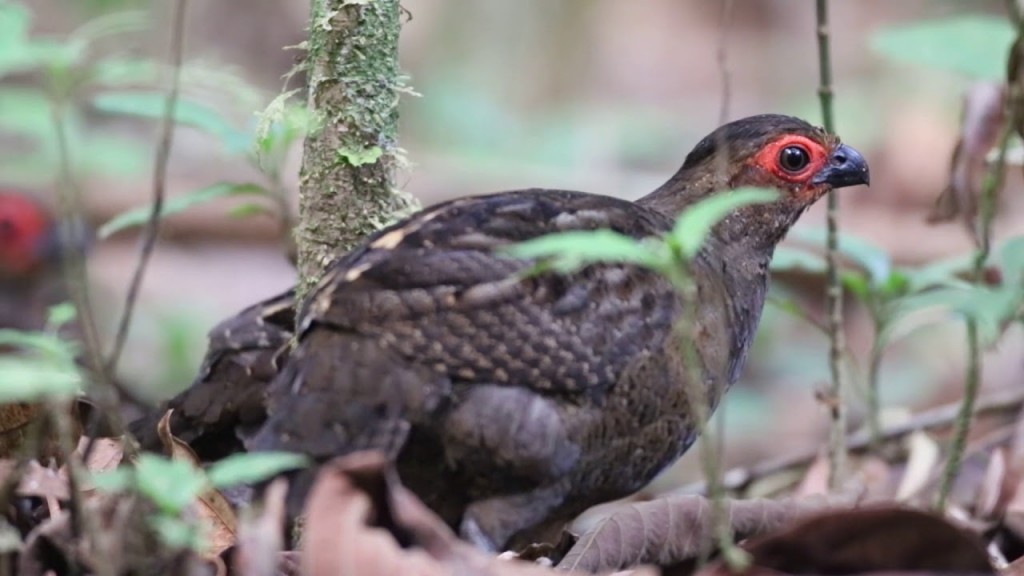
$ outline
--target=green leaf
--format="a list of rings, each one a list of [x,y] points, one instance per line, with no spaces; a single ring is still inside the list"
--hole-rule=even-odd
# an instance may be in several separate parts
[[[678,245],[687,259],[692,258],[699,250],[708,232],[724,217],[741,207],[755,204],[773,202],[778,196],[778,192],[770,189],[747,187],[716,194],[695,204],[687,209],[680,215],[670,236]]]
[[[165,545],[174,550],[181,550],[185,549],[200,550],[203,545],[199,537],[200,533],[197,527],[180,518],[172,516],[154,516],[148,519],[154,531],[158,534]]]
[[[383,150],[378,146],[374,146],[367,148],[361,148],[357,149],[345,147],[336,152],[352,166],[356,167],[376,162],[383,155]]]
[[[175,104],[174,118],[177,123],[199,129],[219,139],[230,153],[244,153],[249,150],[252,140],[251,135],[234,127],[222,114],[210,107],[191,101],[179,98]],[[138,91],[107,91],[94,96],[92,103],[99,110],[109,113],[155,120],[164,118],[167,96],[161,92]]]
[[[900,297],[908,293],[911,285],[910,278],[907,272],[896,268],[890,275],[887,281],[882,287],[882,293],[889,299]]]
[[[134,475],[132,470],[128,468],[117,468],[100,472],[92,473],[90,477],[92,484],[96,489],[110,493],[117,493],[126,491],[134,485]]]
[[[970,271],[973,265],[973,255],[964,255],[931,263],[922,267],[903,270],[908,280],[908,292],[915,293],[929,288],[944,287],[966,287],[970,283],[959,278],[957,274],[964,274]]]
[[[888,280],[892,270],[892,262],[888,254],[881,248],[864,239],[848,233],[840,233],[838,240],[838,252],[848,258],[867,272],[874,286],[883,286]],[[795,238],[806,242],[824,246],[827,238],[827,231],[823,228],[799,228],[792,231],[791,235]]]
[[[258,184],[249,183],[241,184],[227,183],[221,182],[188,194],[171,197],[165,200],[160,217],[164,218],[184,211],[192,207],[225,197],[248,195],[257,195],[264,196],[269,194],[267,190]],[[98,236],[105,239],[118,232],[128,228],[145,224],[149,219],[152,208],[148,206],[142,206],[117,215],[101,227],[98,232]]]
[[[866,301],[871,292],[871,284],[866,276],[857,272],[847,272],[840,275],[842,284],[852,293],[862,301]]]
[[[106,87],[149,85],[157,83],[159,67],[153,60],[135,57],[110,55],[92,65],[91,78],[93,83]]]
[[[233,218],[244,218],[262,215],[274,216],[275,212],[270,208],[264,205],[257,203],[246,203],[236,206],[229,210],[228,215]]]
[[[66,42],[84,47],[89,46],[100,40],[116,35],[146,30],[150,24],[150,16],[147,10],[119,10],[98,16],[87,21],[69,34],[68,34]]]
[[[55,331],[67,324],[71,322],[76,318],[77,312],[73,303],[69,302],[64,302],[50,307],[48,311],[47,328],[52,331]]]
[[[546,235],[502,248],[501,252],[516,258],[531,259],[552,259],[550,264],[560,271],[569,272],[597,262],[624,262],[655,268],[660,267],[664,261],[650,246],[631,237],[606,229],[589,231],[571,231]]]
[[[203,493],[209,486],[205,475],[191,463],[181,460],[173,460],[157,455],[145,453],[140,455],[136,464],[135,478],[138,490],[153,501],[165,514],[178,514]]]
[[[280,171],[279,163],[284,161],[284,154],[294,142],[304,137],[313,127],[313,116],[305,105],[292,102],[292,97],[300,91],[297,89],[277,95],[258,117],[255,138],[260,165],[265,170]]]
[[[769,268],[774,272],[805,272],[815,274],[824,273],[827,269],[827,263],[822,255],[791,246],[778,246],[775,251]]]
[[[884,28],[875,33],[871,41],[872,50],[894,61],[955,72],[982,79],[1004,79],[1006,75],[1007,57],[1010,46],[1014,39],[1015,31],[1006,18],[979,14],[968,14],[946,18]]]
[[[39,332],[22,331],[10,329],[0,329],[0,346],[6,346],[15,347],[30,352],[38,353],[52,360],[72,364],[78,351],[78,346],[76,342],[62,339],[55,335]]]
[[[972,318],[978,322],[979,332],[986,343],[991,343],[999,336],[1004,326],[1011,321],[1020,305],[1022,295],[1020,290],[994,289],[980,286],[970,286],[966,288],[943,288],[909,296],[899,300],[893,308],[893,317],[901,317],[920,310],[936,307],[944,307],[955,313],[968,318]]]
[[[1024,283],[1024,236],[1018,236],[1007,241],[1001,248],[999,253],[999,257],[1002,267],[1004,285],[1015,286],[1020,289]]]
[[[36,401],[49,398],[74,396],[82,390],[83,378],[74,365],[60,362],[55,362],[51,359],[28,356],[0,356],[0,382],[4,382],[0,389],[0,403]]]
[[[304,455],[281,452],[260,452],[256,453],[235,454],[213,464],[207,471],[207,477],[212,486],[219,489],[238,485],[255,483],[272,477],[287,470],[304,467],[310,462]]]

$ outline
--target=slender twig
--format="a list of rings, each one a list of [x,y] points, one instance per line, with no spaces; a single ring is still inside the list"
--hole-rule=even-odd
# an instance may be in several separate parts
[[[955,429],[949,457],[943,474],[936,506],[940,511],[945,509],[947,500],[960,469],[972,419],[973,410],[982,377],[981,347],[977,320],[973,317],[966,320],[967,361],[964,396]],[[1007,152],[1017,119],[1017,110],[1019,106],[1020,91],[1018,86],[1009,86],[1008,101],[1010,112],[1002,132],[996,159],[985,178],[980,195],[979,230],[980,243],[974,259],[974,282],[978,285],[984,285],[984,269],[991,251],[991,235],[997,195],[1003,184]]]
[[[724,451],[725,421],[725,406],[720,406],[714,438],[708,435],[707,425],[710,415],[707,392],[704,388],[697,351],[690,343],[695,337],[693,320],[685,324],[683,336],[686,365],[691,367],[689,381],[693,397],[698,400],[694,403],[699,434],[704,438],[700,452],[711,505],[711,522],[714,529],[715,540],[726,563],[734,570],[741,570],[749,565],[749,557],[735,545],[734,536],[728,515],[721,475],[721,465]],[[720,5],[720,30],[716,55],[721,81],[721,98],[719,118],[719,125],[724,125],[729,120],[731,99],[731,76],[728,64],[728,34],[732,12],[732,0],[723,0]],[[696,303],[696,288],[693,279],[679,274],[673,282],[684,296],[684,303]],[[716,145],[720,151],[716,158],[716,168],[722,175],[727,172],[728,144],[723,138]],[[700,566],[706,561],[710,549],[704,548],[699,557]]]
[[[99,409],[91,412],[87,427],[91,438],[99,423],[99,412],[106,414],[116,435],[124,429],[118,399],[139,406],[143,405],[133,393],[119,384],[107,370],[102,355],[101,345],[92,308],[85,262],[83,256],[73,246],[71,224],[83,211],[72,173],[70,145],[68,141],[65,116],[71,86],[66,84],[68,71],[61,75],[55,72],[51,80],[50,92],[52,117],[57,146],[58,166],[58,181],[57,185],[59,210],[62,223],[62,267],[69,296],[76,310],[76,318],[80,328],[85,362],[91,376],[99,385],[92,389],[91,393]],[[92,445],[91,440],[86,452],[90,452]]]
[[[829,330],[830,344],[829,363],[831,378],[830,401],[831,422],[829,447],[830,487],[834,489],[841,485],[845,469],[845,443],[846,414],[843,398],[844,389],[843,352],[845,348],[845,335],[843,330],[842,290],[838,270],[838,200],[835,192],[829,191],[827,199],[827,294],[829,314]],[[818,50],[820,81],[818,92],[821,104],[824,128],[831,133],[835,133],[832,104],[833,96],[828,10],[828,0],[816,0]]]
[[[69,515],[71,530],[75,541],[79,541],[84,533],[85,522],[82,505],[81,495],[79,491],[78,470],[74,452],[75,448],[68,416],[72,408],[72,400],[53,400],[46,403],[47,410],[58,451],[65,464],[68,478],[69,498]]]
[[[877,448],[881,440],[881,420],[880,415],[881,411],[880,394],[880,373],[882,358],[885,348],[883,338],[884,320],[876,318],[872,345],[869,354],[869,361],[867,391],[867,421],[873,447]]]
[[[762,462],[750,467],[742,467],[729,470],[724,474],[723,488],[728,491],[741,491],[746,489],[754,482],[762,478],[787,470],[806,465],[819,455],[820,451],[816,448],[783,456]],[[880,434],[881,439],[888,442],[896,440],[916,431],[924,431],[944,428],[954,424],[961,417],[962,403],[956,402],[924,411],[905,422],[883,429]],[[973,417],[978,417],[1019,411],[1024,403],[1024,389],[1013,389],[979,399],[972,411]],[[870,431],[859,431],[847,437],[846,444],[852,452],[861,452],[872,446]],[[672,491],[673,494],[704,493],[709,489],[705,482],[698,482]]]
[[[55,87],[51,92],[51,118],[54,128],[57,147],[58,175],[58,206],[62,223],[62,265],[69,296],[76,309],[76,318],[81,331],[83,346],[87,363],[91,370],[103,380],[107,380],[95,318],[92,311],[88,281],[84,262],[82,257],[74,247],[72,224],[75,217],[83,213],[79,195],[76,190],[71,163],[71,155],[67,132],[66,114],[68,94],[65,87]]]
[[[128,289],[124,307],[112,348],[107,361],[107,372],[114,373],[125,344],[142,281],[148,263],[154,249],[159,231],[166,189],[166,176],[175,125],[174,118],[180,87],[180,72],[183,54],[184,32],[184,24],[187,0],[176,0],[174,7],[173,25],[171,29],[170,64],[170,82],[161,124],[161,134],[156,153],[152,187],[153,191],[153,204],[144,234],[136,267]]]

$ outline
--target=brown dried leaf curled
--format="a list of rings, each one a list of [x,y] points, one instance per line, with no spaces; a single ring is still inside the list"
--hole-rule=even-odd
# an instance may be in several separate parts
[[[400,485],[385,456],[378,452],[364,451],[336,459],[321,468],[306,504],[302,561],[302,573],[308,576],[463,576],[551,576],[552,570],[524,562],[498,560],[457,539],[450,529],[411,492]]]
[[[984,544],[978,536],[955,526],[939,516],[919,510],[889,506],[874,506],[858,509],[833,511],[800,521],[785,531],[757,539],[744,546],[752,556],[754,564],[760,568],[791,574],[852,574],[872,572],[909,572],[979,574],[994,574]]]
[[[983,241],[978,236],[977,223],[978,201],[987,172],[986,157],[997,144],[1006,121],[1005,112],[1007,89],[1003,83],[977,82],[964,95],[963,111],[960,135],[951,159],[948,185],[939,196],[926,221],[931,223],[951,221],[959,216],[978,245]]]
[[[687,495],[664,498],[625,506],[584,533],[558,566],[559,570],[576,570],[590,572],[621,569],[642,564],[673,565],[695,558],[711,541],[714,533],[710,501],[703,497]],[[776,500],[761,499],[726,501],[725,506],[730,525],[738,538],[776,530],[792,520],[831,508],[847,508],[857,503],[857,497],[832,495]]]

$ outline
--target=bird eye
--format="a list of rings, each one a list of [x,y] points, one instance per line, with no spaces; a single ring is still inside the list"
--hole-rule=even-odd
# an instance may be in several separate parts
[[[806,168],[810,161],[810,156],[807,150],[800,146],[787,146],[780,152],[779,161],[780,166],[785,170],[789,172],[798,172]]]

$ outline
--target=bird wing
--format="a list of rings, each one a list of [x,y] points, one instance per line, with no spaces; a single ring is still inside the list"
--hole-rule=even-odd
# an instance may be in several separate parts
[[[294,325],[294,290],[289,290],[245,309],[215,326],[208,333],[209,346],[198,374],[190,387],[169,401],[129,425],[129,430],[145,450],[160,450],[161,444],[156,425],[168,410],[173,410],[170,421],[171,431],[181,439],[189,443],[204,462],[229,453],[237,446],[236,428],[261,423],[265,416],[264,395],[268,384],[278,372],[278,366],[286,360],[287,346],[292,337]]]
[[[422,212],[375,234],[362,246],[336,262],[304,304],[301,329],[304,334],[317,327],[374,337],[383,347],[408,362],[457,382],[517,385],[548,393],[597,393],[610,387],[635,355],[652,347],[669,331],[677,301],[668,283],[651,271],[624,264],[596,264],[573,273],[524,274],[536,263],[495,253],[497,248],[554,232],[607,228],[639,239],[660,234],[671,227],[669,218],[622,199],[567,191],[525,190],[447,202]]]

